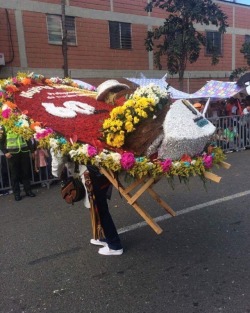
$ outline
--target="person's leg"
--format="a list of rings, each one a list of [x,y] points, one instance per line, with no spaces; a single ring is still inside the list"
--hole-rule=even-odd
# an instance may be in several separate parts
[[[108,247],[113,250],[118,250],[122,249],[122,247],[121,242],[111,215],[109,211],[106,195],[108,187],[101,189],[95,186],[93,186],[95,198],[95,202],[97,207],[100,218],[101,225],[103,229]]]
[[[21,178],[24,188],[26,195],[33,197],[36,195],[31,191],[30,176],[30,170],[31,166],[30,161],[30,156],[29,152],[22,152],[21,155]]]
[[[12,154],[12,157],[8,159],[9,168],[10,172],[11,186],[12,186],[13,194],[16,200],[21,200],[20,191],[20,176],[21,166],[20,157],[19,153],[15,154]]]

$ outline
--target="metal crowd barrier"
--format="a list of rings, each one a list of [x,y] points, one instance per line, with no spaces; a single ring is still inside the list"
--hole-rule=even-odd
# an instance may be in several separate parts
[[[225,117],[207,118],[216,126],[216,133],[221,131],[221,137],[217,139],[215,134],[211,140],[215,145],[220,146],[225,153],[243,150],[250,147],[250,116],[236,116],[230,117]],[[41,170],[39,173],[35,173],[32,158],[30,158],[30,170],[31,184],[34,185],[39,184],[45,187],[49,188],[52,183],[59,179],[52,177],[50,170],[50,166],[48,165],[45,172],[42,177]],[[11,190],[10,174],[7,160],[4,155],[0,155],[0,192]],[[223,134],[225,134],[225,130],[230,128],[234,134],[229,141],[223,138]]]
[[[216,132],[212,139],[213,142],[218,146],[220,146],[225,153],[243,150],[250,147],[250,116],[247,115],[243,116],[236,116],[224,117],[208,118],[216,127]],[[226,138],[226,134],[230,129],[230,138]]]
[[[30,155],[30,177],[31,185],[40,185],[49,189],[51,184],[57,182],[58,178],[53,177],[50,170],[50,166],[49,164],[45,167],[43,173],[41,170],[37,173],[35,172],[32,158]],[[7,159],[6,159],[4,155],[0,155],[0,190],[1,194],[8,193],[6,192],[11,191],[11,185],[10,172]],[[22,184],[21,187],[22,189]]]

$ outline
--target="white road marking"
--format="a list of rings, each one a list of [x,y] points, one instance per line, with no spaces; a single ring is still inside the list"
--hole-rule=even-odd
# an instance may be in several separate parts
[[[249,195],[250,194],[250,190],[242,192],[236,194],[221,198],[203,203],[177,211],[176,216],[182,215],[193,211],[199,210],[203,208],[207,207],[224,202],[232,200]],[[145,221],[144,222],[140,222],[120,229],[118,231],[119,235],[120,234],[128,232],[148,225]],[[168,214],[164,214],[164,215],[154,218],[154,222],[158,222],[172,218],[172,216]]]

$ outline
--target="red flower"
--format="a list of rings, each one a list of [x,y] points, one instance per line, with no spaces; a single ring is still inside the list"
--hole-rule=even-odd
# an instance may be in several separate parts
[[[192,160],[190,156],[186,154],[185,154],[181,157],[181,161],[186,162],[192,163],[191,162]]]
[[[98,101],[92,97],[85,96],[78,93],[70,92],[62,88],[45,89],[39,89],[39,92],[31,93],[32,97],[24,97],[24,92],[28,93],[32,87],[33,92],[36,85],[31,85],[29,86],[20,86],[20,92],[15,94],[15,100],[18,108],[22,111],[28,109],[28,116],[34,120],[40,122],[44,125],[51,127],[54,131],[64,135],[67,140],[73,139],[72,134],[74,134],[78,141],[91,144],[99,150],[101,150],[106,146],[105,143],[100,140],[102,136],[101,129],[104,119],[108,118],[110,112],[114,107],[104,102]],[[75,101],[88,104],[96,109],[96,113],[88,115],[77,112],[76,118],[64,118],[48,113],[43,106],[42,103],[53,103],[55,107],[60,107],[64,108],[64,101]],[[51,83],[47,79],[46,82]]]

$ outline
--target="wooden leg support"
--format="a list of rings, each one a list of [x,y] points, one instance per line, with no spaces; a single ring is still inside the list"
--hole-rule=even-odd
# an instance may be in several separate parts
[[[150,194],[152,198],[162,206],[167,212],[173,216],[175,216],[175,212],[170,208],[151,187],[156,181],[152,178],[142,178],[135,181],[125,188],[121,183],[117,181],[112,171],[101,168],[100,172],[106,176],[106,177],[127,201],[136,211],[148,224],[157,234],[161,234],[163,230],[145,210],[141,208],[141,206],[136,202],[142,194],[146,191]],[[140,185],[142,185],[132,197],[129,193],[135,188]]]

